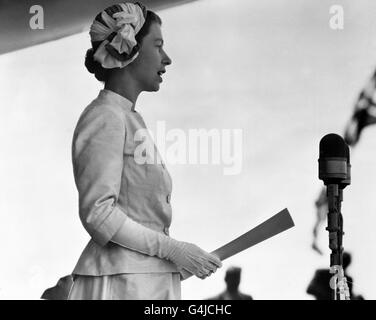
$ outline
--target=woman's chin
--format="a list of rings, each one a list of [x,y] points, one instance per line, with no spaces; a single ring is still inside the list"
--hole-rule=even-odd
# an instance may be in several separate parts
[[[153,92],[159,91],[160,87],[160,84],[158,83],[154,83],[153,85],[148,88],[149,89],[144,91]]]

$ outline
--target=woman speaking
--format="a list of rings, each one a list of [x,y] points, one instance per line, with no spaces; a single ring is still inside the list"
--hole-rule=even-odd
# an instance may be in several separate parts
[[[161,19],[154,12],[147,10],[141,3],[121,3],[107,8],[96,16],[90,28],[91,48],[87,51],[85,64],[89,72],[93,73],[98,80],[104,83],[104,88],[99,94],[85,109],[79,119],[73,136],[72,151],[73,170],[79,197],[79,215],[83,225],[91,238],[81,255],[72,273],[75,280],[67,299],[182,299],[180,282],[188,272],[204,280],[221,265],[219,258],[190,243],[179,241],[168,236],[172,215],[170,202],[172,182],[165,165],[155,154],[159,155],[155,145],[144,154],[148,161],[141,162],[137,149],[142,141],[137,140],[138,132],[146,129],[145,121],[136,109],[136,101],[141,92],[158,91],[167,66],[171,64],[171,60],[164,50],[161,29]]]

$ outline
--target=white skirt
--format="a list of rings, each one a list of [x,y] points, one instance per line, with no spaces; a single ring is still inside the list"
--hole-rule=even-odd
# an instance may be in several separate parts
[[[179,273],[143,273],[135,274],[120,274],[101,276],[96,276],[74,275],[74,282],[68,296],[68,300],[181,300],[181,282]]]

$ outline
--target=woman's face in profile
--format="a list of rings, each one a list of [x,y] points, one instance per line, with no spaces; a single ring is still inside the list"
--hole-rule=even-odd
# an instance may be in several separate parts
[[[167,55],[163,48],[163,39],[161,30],[161,26],[157,23],[152,23],[149,30],[149,33],[143,38],[139,52],[139,56],[128,66],[141,91],[158,91],[162,78],[163,73],[166,71],[166,65],[171,64],[171,60]]]

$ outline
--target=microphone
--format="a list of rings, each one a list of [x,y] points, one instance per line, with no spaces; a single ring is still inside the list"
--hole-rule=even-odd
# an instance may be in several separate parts
[[[351,176],[350,153],[349,148],[341,136],[333,133],[325,135],[320,141],[319,148],[319,179],[322,180],[327,187],[327,194],[328,212],[327,216],[328,226],[326,229],[329,233],[329,247],[332,251],[330,258],[330,273],[333,274],[333,280],[332,295],[334,300],[341,299],[341,300],[350,299],[349,291],[343,269],[343,248],[342,244],[343,230],[343,220],[341,212],[341,203],[343,199],[343,190],[351,181]]]
[[[320,140],[319,149],[319,179],[324,181],[324,185],[333,184],[337,184],[342,189],[351,183],[351,172],[350,155],[349,148],[342,137],[336,134],[332,133],[326,135]]]

